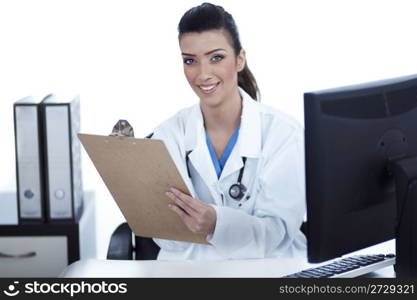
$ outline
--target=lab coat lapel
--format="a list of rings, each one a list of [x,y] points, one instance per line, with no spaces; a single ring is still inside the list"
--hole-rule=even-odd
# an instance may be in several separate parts
[[[261,147],[261,139],[262,135],[261,128],[261,124],[258,106],[256,102],[242,89],[239,89],[242,97],[242,108],[241,123],[237,142],[231,153],[221,174],[220,180],[239,170],[243,167],[243,157],[252,158],[259,158]]]
[[[241,157],[253,158],[257,158],[261,155],[262,133],[261,119],[259,107],[259,103],[254,100],[242,89],[239,90],[243,98],[243,104],[238,146],[240,153]]]
[[[189,158],[189,162],[199,174],[208,188],[215,202],[219,204],[220,200],[215,189],[214,188],[217,184],[218,179],[212,162],[206,142],[203,117],[199,106],[198,104],[193,107],[192,111],[187,120],[185,131],[185,147],[187,152],[190,151]]]
[[[220,181],[221,181],[228,176],[233,173],[240,169],[243,165],[243,161],[239,151],[238,150],[236,146],[239,146],[237,145],[236,144],[227,160],[223,170],[220,176]]]
[[[195,149],[189,154],[190,162],[199,174],[211,191],[218,180],[216,174],[215,169],[211,160],[205,140],[199,143]],[[213,197],[216,198],[218,197]]]

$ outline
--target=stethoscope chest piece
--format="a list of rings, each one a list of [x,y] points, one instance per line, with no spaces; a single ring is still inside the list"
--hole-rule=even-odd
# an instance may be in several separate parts
[[[245,186],[241,183],[236,183],[231,186],[229,190],[229,194],[232,199],[239,201],[242,199],[247,190]]]

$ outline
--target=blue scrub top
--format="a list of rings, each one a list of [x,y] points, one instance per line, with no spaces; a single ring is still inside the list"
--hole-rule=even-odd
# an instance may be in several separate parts
[[[239,133],[240,123],[239,123],[229,141],[225,149],[220,158],[221,159],[217,159],[216,153],[213,145],[206,131],[206,141],[212,161],[218,178],[220,178],[220,176],[228,158],[230,155],[236,143],[238,136]]]

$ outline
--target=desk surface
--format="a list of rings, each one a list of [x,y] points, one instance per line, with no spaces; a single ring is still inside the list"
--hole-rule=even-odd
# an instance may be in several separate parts
[[[278,278],[299,271],[308,267],[300,267],[293,263],[286,262],[278,259],[270,260],[263,259],[259,260],[242,260],[207,262],[183,261],[184,262],[160,261],[135,261],[101,260],[89,259],[75,262],[65,269],[65,271],[59,277],[93,278],[100,277],[116,278],[121,277],[140,277],[181,278],[188,277],[203,278],[229,277],[238,278]],[[364,277],[374,278],[379,277],[389,278],[396,277],[392,266],[367,274]]]
[[[153,260],[145,261],[100,260],[84,260],[76,262],[69,266],[61,276],[64,277],[280,277],[287,273],[291,269],[296,270],[304,267],[301,261],[273,259],[263,259],[257,260],[236,260],[214,261],[157,261]]]
[[[93,259],[77,261],[66,268],[60,277],[134,277],[220,277],[263,278],[277,278],[309,268],[318,266],[322,264],[309,264],[305,257],[291,259],[285,258],[238,260],[212,261],[138,261],[104,260]],[[388,253],[394,253],[390,251],[395,245],[393,241],[385,243],[362,250],[351,254]],[[392,266],[390,266],[365,275],[365,277],[396,277]]]

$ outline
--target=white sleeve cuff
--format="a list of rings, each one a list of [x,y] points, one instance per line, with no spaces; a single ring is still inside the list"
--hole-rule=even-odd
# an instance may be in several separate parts
[[[207,237],[207,241],[214,246],[217,252],[222,256],[226,258],[232,258],[236,259],[245,258],[264,258],[270,250],[277,247],[284,237],[286,232],[282,221],[277,218],[262,218],[249,215],[240,210],[228,207],[214,206],[217,215],[215,231],[212,235]]]

